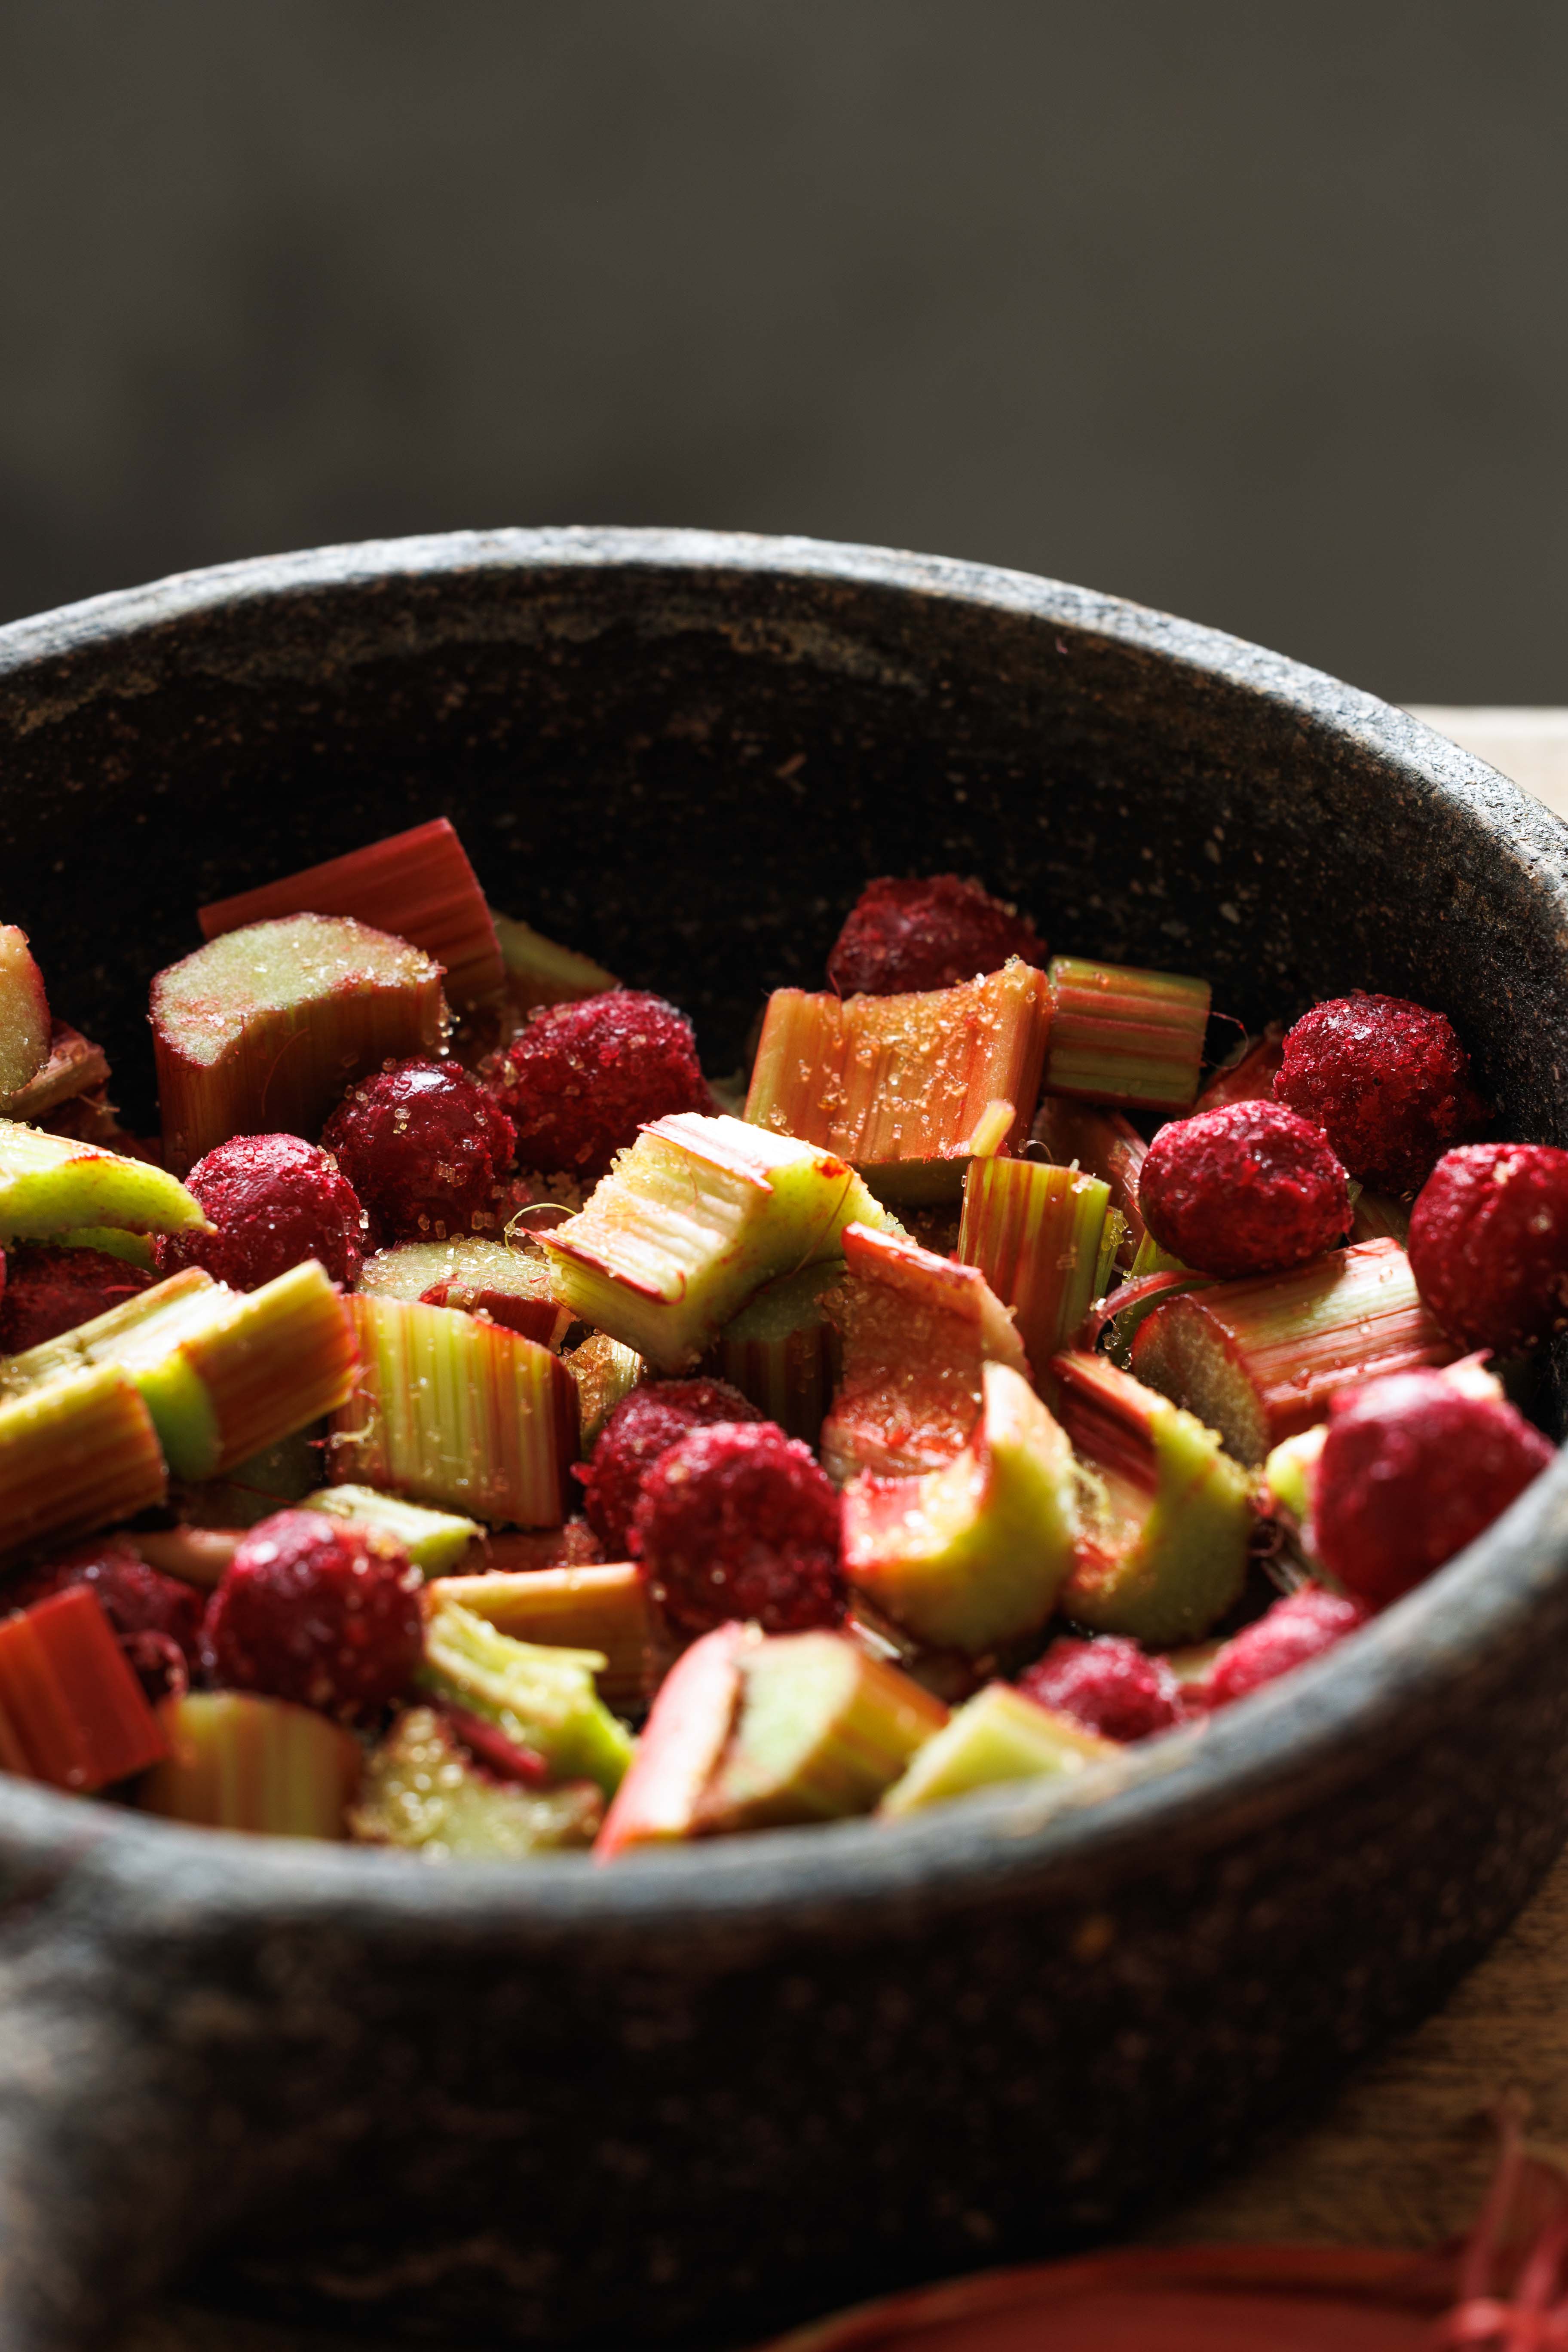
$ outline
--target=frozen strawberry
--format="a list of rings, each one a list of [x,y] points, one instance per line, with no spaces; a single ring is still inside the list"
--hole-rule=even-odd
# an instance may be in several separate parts
[[[1330,1592],[1320,1586],[1307,1585],[1275,1602],[1264,1615],[1222,1645],[1201,1685],[1203,1701],[1211,1707],[1223,1706],[1249,1694],[1325,1651],[1367,1621],[1368,1611],[1359,1601]]]
[[[151,1698],[184,1693],[198,1666],[202,1599],[195,1587],[145,1565],[126,1539],[110,1536],[93,1539],[29,1570],[5,1587],[0,1603],[6,1610],[25,1609],[74,1585],[86,1585],[97,1597],[129,1661]]]
[[[319,1260],[332,1279],[346,1287],[353,1284],[362,1265],[365,1216],[357,1194],[329,1153],[289,1133],[239,1136],[216,1147],[198,1162],[185,1180],[215,1230],[164,1235],[158,1245],[159,1265],[165,1274],[192,1264],[237,1289],[253,1290],[310,1257]]]
[[[633,1519],[633,1552],[642,1559],[651,1598],[679,1633],[695,1637],[731,1619],[755,1622],[771,1633],[837,1624],[845,1612],[839,1497],[806,1446],[770,1423],[722,1423],[689,1431],[646,1474]]]
[[[692,1025],[676,1008],[652,993],[616,989],[580,1000],[540,1007],[507,1048],[482,1066],[485,1084],[516,1126],[518,1160],[523,1168],[575,1173],[595,1180],[606,1171],[616,1152],[634,1142],[640,1127],[669,1114],[712,1111],[712,1098],[700,1066]]]
[[[0,1354],[20,1353],[111,1309],[151,1286],[152,1275],[109,1254],[87,1247],[11,1245],[5,1285],[0,1289]]]
[[[1568,1318],[1568,1151],[1540,1144],[1485,1143],[1457,1148],[1443,1157],[1417,1197],[1411,1219],[1407,1246],[1411,1266],[1423,1300],[1455,1344],[1469,1349],[1486,1348],[1505,1355],[1520,1351],[1561,1328]]]
[[[1185,1719],[1180,1687],[1169,1666],[1129,1638],[1106,1636],[1094,1640],[1059,1639],[1018,1678],[1018,1688],[1041,1706],[1071,1717],[1085,1727],[1110,1738],[1130,1743],[1172,1727]]]
[[[1317,1004],[1289,1032],[1273,1088],[1277,1098],[1322,1129],[1349,1174],[1383,1192],[1405,1193],[1419,1188],[1442,1153],[1483,1126],[1488,1111],[1470,1083],[1469,1058],[1447,1016],[1395,996],[1359,992]]]
[[[1163,1126],[1149,1147],[1139,1179],[1139,1208],[1155,1242],[1195,1270],[1226,1279],[1283,1271],[1320,1255],[1343,1239],[1351,1213],[1347,1176],[1320,1128],[1277,1103],[1251,1098],[1236,1102]]]
[[[321,1139],[367,1210],[377,1244],[448,1237],[494,1229],[501,1221],[500,1183],[514,1158],[515,1134],[511,1121],[476,1078],[453,1063],[415,1059],[392,1064],[355,1085],[332,1115]]]
[[[1325,1570],[1373,1608],[1382,1607],[1414,1587],[1480,1534],[1554,1457],[1552,1444],[1510,1404],[1498,1399],[1465,1392],[1438,1372],[1416,1371],[1390,1376],[1336,1394],[1311,1487],[1315,1547]]]
[[[308,1510],[284,1510],[250,1528],[209,1602],[202,1631],[204,1663],[215,1684],[311,1706],[344,1720],[374,1714],[406,1690],[422,1655],[421,1578],[401,1546],[378,1529]]]
[[[700,1378],[648,1383],[633,1390],[609,1415],[587,1465],[575,1467],[574,1474],[584,1486],[584,1512],[607,1559],[627,1559],[632,1517],[644,1476],[668,1448],[694,1427],[719,1423],[740,1423],[761,1420],[761,1414],[740,1391],[722,1381]]]
[[[868,883],[846,920],[827,961],[827,982],[841,996],[858,992],[879,995],[945,988],[1001,969],[1013,955],[1043,969],[1047,950],[1029,922],[1010,905],[990,896],[975,882],[949,874],[911,881],[885,877]]]

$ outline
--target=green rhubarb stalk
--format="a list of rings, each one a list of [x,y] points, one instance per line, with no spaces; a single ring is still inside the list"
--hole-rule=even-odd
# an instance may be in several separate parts
[[[679,1114],[646,1126],[577,1214],[538,1238],[553,1265],[552,1292],[572,1312],[670,1371],[694,1365],[722,1328],[766,1280],[839,1255],[842,1232],[855,1220],[877,1228],[892,1224],[858,1176],[830,1151],[721,1116]]]
[[[584,1846],[592,1842],[604,1812],[602,1792],[591,1783],[580,1780],[542,1790],[501,1782],[477,1769],[459,1742],[434,1708],[417,1706],[404,1713],[366,1762],[360,1798],[350,1812],[350,1831],[356,1841],[421,1853],[428,1860],[516,1861],[539,1852]]]
[[[842,1278],[842,1267],[832,1263],[808,1267],[763,1286],[721,1333],[718,1349],[720,1371],[761,1413],[808,1444],[816,1445],[838,1372],[838,1337],[823,1306],[824,1294]]]
[[[881,997],[776,990],[765,1014],[746,1106],[746,1120],[832,1150],[859,1168],[879,1198],[913,1202],[956,1199],[969,1160],[1019,1149],[1027,1136],[1040,1082],[1049,1015],[1045,976],[1014,958],[1000,971],[948,989]]]
[[[470,1518],[414,1503],[364,1486],[346,1484],[320,1488],[305,1496],[299,1507],[371,1527],[394,1538],[405,1551],[411,1563],[428,1580],[448,1575],[484,1535],[480,1524]]]
[[[496,1523],[550,1528],[560,1524],[570,1507],[567,1473],[577,1454],[577,1389],[559,1360],[538,1343],[452,1309],[358,1295],[346,1301],[361,1352],[358,1388],[334,1416],[331,1440],[334,1482],[359,1483],[447,1507]]]
[[[1082,1320],[1097,1293],[1110,1190],[1104,1181],[1067,1169],[1018,1160],[975,1162],[966,1183],[958,1251],[962,1262],[978,1267],[997,1299],[1012,1309],[1028,1361],[1038,1376]]]
[[[152,1416],[134,1384],[116,1367],[77,1367],[20,1393],[0,1396],[0,1559],[16,1559],[42,1541],[85,1535],[163,1502],[168,1490],[166,1468]]]
[[[1049,1091],[1102,1103],[1182,1112],[1192,1109],[1196,1096],[1211,996],[1207,981],[1068,957],[1057,957],[1048,968],[1052,1011],[1045,1083]]]
[[[127,1233],[171,1233],[205,1228],[206,1219],[198,1202],[173,1176],[145,1161],[123,1158],[94,1145],[55,1135],[11,1120],[0,1119],[0,1246],[16,1241],[50,1239],[74,1228],[108,1224]]]
[[[679,1842],[694,1834],[699,1807],[727,1743],[740,1699],[742,1655],[763,1638],[757,1627],[728,1620],[702,1636],[677,1658],[659,1686],[630,1765],[607,1811],[595,1844],[594,1862],[602,1864],[637,1848]]]
[[[1120,1262],[1130,1268],[1144,1232],[1138,1197],[1139,1178],[1149,1145],[1123,1114],[1047,1092],[1041,1096],[1031,1132],[1031,1144],[1049,1165],[1075,1168],[1104,1181],[1109,1187],[1111,1211],[1125,1220],[1125,1232],[1120,1244]]]
[[[1077,1781],[1095,1768],[1110,1764],[1123,1752],[1117,1744],[1086,1730],[1068,1717],[1045,1709],[1005,1683],[993,1682],[955,1711],[947,1725],[919,1750],[905,1773],[885,1794],[878,1810],[884,1818],[898,1818],[984,1788],[1013,1781],[1046,1779]]]
[[[158,1711],[170,1751],[141,1784],[137,1800],[145,1811],[189,1824],[259,1834],[334,1840],[346,1836],[346,1811],[358,1785],[363,1760],[359,1742],[319,1712],[272,1697],[226,1691],[190,1693],[163,1701]]]
[[[559,1779],[589,1778],[610,1797],[620,1783],[634,1753],[631,1735],[598,1697],[594,1678],[609,1664],[603,1651],[538,1645],[515,1640],[463,1605],[443,1599],[427,1619],[421,1682],[430,1692],[496,1724],[511,1742],[544,1757]]]
[[[606,1664],[595,1673],[600,1695],[610,1707],[638,1706],[648,1685],[656,1637],[645,1576],[633,1562],[557,1566],[522,1571],[499,1571],[439,1579],[430,1586],[429,1601],[433,1611],[455,1603],[515,1640],[540,1646],[603,1654]]]
[[[548,939],[521,920],[491,913],[504,963],[506,993],[519,1012],[526,1013],[537,1006],[575,1001],[616,988],[619,984],[614,975],[589,958]]]
[[[582,1450],[586,1456],[616,1407],[647,1377],[647,1366],[637,1350],[611,1338],[607,1332],[591,1332],[578,1347],[566,1352],[563,1360],[578,1387]]]
[[[549,1348],[558,1347],[571,1323],[570,1312],[551,1297],[549,1264],[534,1246],[514,1246],[506,1241],[465,1236],[445,1241],[399,1244],[367,1258],[353,1288],[361,1294],[442,1306],[487,1317]]]
[[[1207,1285],[1157,1307],[1139,1330],[1132,1348],[1131,1368],[1140,1380],[1187,1407],[1221,1433],[1227,1448],[1240,1461],[1257,1465],[1277,1444],[1324,1417],[1333,1390],[1363,1379],[1450,1362],[1457,1353],[1421,1302],[1404,1251],[1392,1239],[1381,1238],[1335,1251],[1282,1274]]]
[[[36,1079],[48,1060],[52,1025],[43,977],[30,950],[26,935],[16,926],[0,924],[0,1107],[5,1107]]]

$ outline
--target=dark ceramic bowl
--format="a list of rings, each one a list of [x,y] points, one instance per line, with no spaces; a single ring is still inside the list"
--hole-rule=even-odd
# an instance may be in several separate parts
[[[579,1858],[437,1870],[374,1853],[201,1835],[0,1780],[0,2336],[9,2347],[73,2347],[155,2281],[199,2261],[214,2291],[483,2341],[731,2341],[889,2284],[1060,2246],[1192,2182],[1447,1988],[1511,1914],[1561,1840],[1568,1814],[1568,1473],[1559,1465],[1468,1552],[1333,1659],[1211,1725],[1137,1754],[1118,1793],[1090,1808],[1005,1790],[889,1831],[868,1823],[748,1837],[598,1871]],[[0,912],[30,930],[62,1012],[109,1044],[133,1110],[150,1063],[141,1010],[150,973],[195,943],[195,904],[446,811],[495,900],[692,1009],[712,1068],[731,1064],[765,988],[815,977],[843,908],[870,873],[953,867],[1019,899],[1061,946],[1213,975],[1218,1003],[1250,1023],[1361,983],[1451,1009],[1511,1132],[1561,1142],[1568,1020],[1568,835],[1513,789],[1395,710],[1237,641],[1054,583],[871,550],[692,534],[516,531],[337,550],[191,576],[0,630]]]

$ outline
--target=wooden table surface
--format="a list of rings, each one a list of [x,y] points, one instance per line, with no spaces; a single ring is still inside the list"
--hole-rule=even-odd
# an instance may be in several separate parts
[[[1531,2135],[1568,2147],[1568,1858],[1566,1852],[1510,1930],[1436,2014],[1359,2070],[1319,2116],[1256,2151],[1241,2168],[1164,2216],[1147,2236],[1166,2242],[1244,2239],[1426,2246],[1460,2232],[1473,2215],[1489,2170],[1491,2141],[1486,2115],[1504,2091],[1521,2090],[1530,2101]],[[1416,714],[1510,775],[1568,820],[1568,710],[1433,709]],[[132,2326],[107,2352],[342,2352],[344,2338],[212,2319],[172,2302]],[[357,2339],[361,2352],[393,2352],[391,2348]]]

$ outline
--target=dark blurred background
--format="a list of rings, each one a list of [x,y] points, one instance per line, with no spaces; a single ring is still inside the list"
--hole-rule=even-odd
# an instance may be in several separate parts
[[[1568,310],[1563,287],[1568,204],[1568,8],[1509,0],[1322,0],[1311,6],[1172,0],[0,0],[0,618],[186,566],[313,542],[470,524],[609,520],[738,526],[900,543],[1072,577],[1225,625],[1405,700],[1568,702]]]

